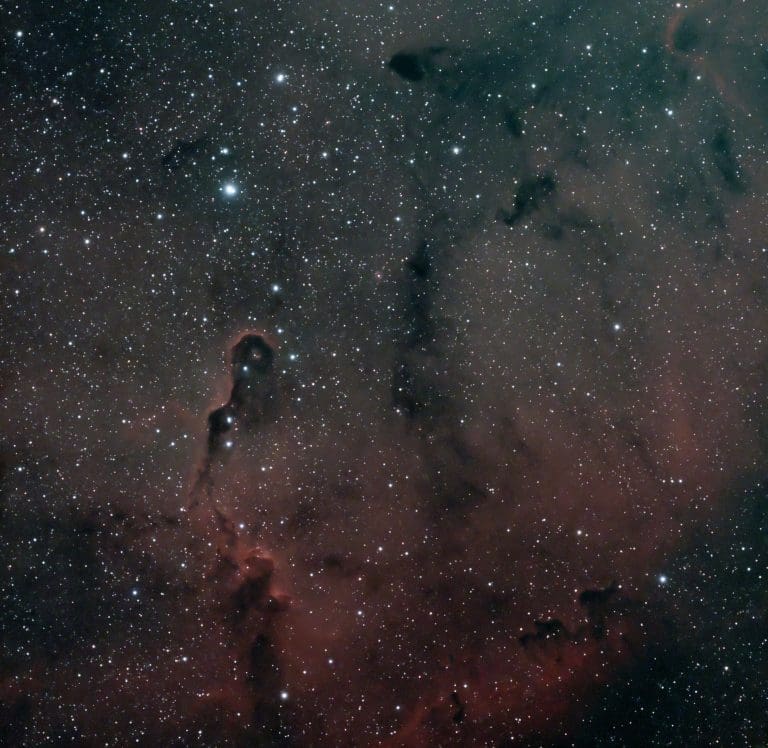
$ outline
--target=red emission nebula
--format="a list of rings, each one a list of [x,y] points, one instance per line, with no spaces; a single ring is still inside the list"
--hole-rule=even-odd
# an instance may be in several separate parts
[[[450,0],[392,3],[219,2],[181,9],[173,3],[30,3],[3,12],[4,153],[2,367],[0,374],[0,744],[11,746],[451,747],[752,746],[768,742],[767,641],[768,228],[768,57],[764,6],[758,2],[469,3]]]

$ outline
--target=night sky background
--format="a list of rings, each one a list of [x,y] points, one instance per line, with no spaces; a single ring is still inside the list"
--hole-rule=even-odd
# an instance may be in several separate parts
[[[0,746],[50,746],[765,746],[768,742],[768,14],[764,0],[338,1],[10,0],[0,3],[0,273]]]

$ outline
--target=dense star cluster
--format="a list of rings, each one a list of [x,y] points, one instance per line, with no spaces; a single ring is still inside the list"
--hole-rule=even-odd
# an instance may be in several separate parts
[[[768,743],[768,30],[763,0],[487,0],[356,0],[85,1],[10,0],[0,6],[2,359],[0,374],[0,744],[10,746],[436,746],[756,746]]]

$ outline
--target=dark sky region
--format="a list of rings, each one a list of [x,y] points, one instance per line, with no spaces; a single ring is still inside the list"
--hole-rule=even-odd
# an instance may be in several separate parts
[[[0,745],[9,746],[451,747],[762,746],[768,742],[768,159],[768,11],[763,0],[314,1],[10,0],[0,3],[0,272]]]

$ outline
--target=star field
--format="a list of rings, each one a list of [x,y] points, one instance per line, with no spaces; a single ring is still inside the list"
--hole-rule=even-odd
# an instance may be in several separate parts
[[[0,744],[11,746],[758,746],[768,741],[768,616],[767,203],[768,40],[763,6],[756,0],[458,2],[85,2],[30,0],[0,5],[2,341],[0,379]]]

